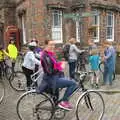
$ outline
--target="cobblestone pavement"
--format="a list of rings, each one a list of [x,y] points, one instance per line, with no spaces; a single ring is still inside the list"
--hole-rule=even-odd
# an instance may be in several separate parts
[[[19,97],[22,93],[22,92],[20,93],[13,90],[10,86],[7,80],[4,81],[5,85],[5,97],[3,101],[0,105],[0,120],[19,120],[17,115],[16,112],[16,104]],[[120,93],[118,94],[106,94],[102,93],[103,96],[105,101],[106,107],[105,114],[103,120],[120,120]],[[118,75],[116,79],[113,83],[113,86],[111,87],[107,86],[109,85],[103,86],[99,89],[108,90],[117,90],[119,89],[120,91],[120,82],[119,78],[120,78]],[[66,120],[76,120],[74,112],[76,111],[72,111],[67,113],[65,118],[63,119]],[[71,101],[74,103],[76,102],[76,97]]]

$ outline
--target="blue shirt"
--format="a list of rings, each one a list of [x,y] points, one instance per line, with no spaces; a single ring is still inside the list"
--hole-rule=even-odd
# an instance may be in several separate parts
[[[100,56],[98,55],[93,55],[89,57],[89,62],[91,66],[91,70],[98,70],[99,68]]]

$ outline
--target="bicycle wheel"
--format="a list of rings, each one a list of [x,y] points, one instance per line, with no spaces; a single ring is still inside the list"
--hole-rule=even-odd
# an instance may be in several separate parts
[[[20,120],[51,120],[53,116],[54,112],[54,105],[52,101],[47,95],[43,94],[38,94],[34,91],[36,90],[31,90],[33,91],[29,91],[23,94],[19,99],[17,103],[17,108],[16,106],[18,116]]]
[[[10,78],[12,75],[12,68],[8,66],[6,66],[5,69],[5,76],[7,80],[10,80]]]
[[[88,91],[82,94],[79,98],[77,104],[76,110],[76,114],[77,120],[102,120],[104,114],[105,108],[105,104],[103,98],[100,93],[90,90],[92,91]]]
[[[0,78],[0,104],[2,102],[5,95],[5,87],[3,82]]]
[[[19,91],[25,91],[26,87],[26,78],[23,72],[19,71],[18,71],[13,74],[12,75],[9,81],[10,85],[14,90]]]

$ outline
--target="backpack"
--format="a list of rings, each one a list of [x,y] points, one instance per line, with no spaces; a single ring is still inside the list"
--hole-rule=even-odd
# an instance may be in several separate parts
[[[66,44],[63,48],[63,54],[66,61],[68,61],[69,60],[69,56],[70,44]]]
[[[48,74],[49,75],[55,74],[57,72],[54,68],[54,65],[50,56],[44,51],[43,53],[42,51],[41,62],[44,72]]]

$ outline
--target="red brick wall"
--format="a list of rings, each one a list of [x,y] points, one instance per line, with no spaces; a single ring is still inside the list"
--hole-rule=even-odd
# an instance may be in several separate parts
[[[22,4],[21,4],[16,8],[19,9],[25,9],[26,11],[26,22],[27,38],[28,40],[33,38],[35,37],[43,43],[46,38],[51,38],[51,32],[52,16],[51,18],[52,9],[47,9],[47,4],[61,4],[67,6],[67,8],[66,9],[62,9],[64,13],[65,12],[71,13],[73,12],[71,8],[72,5],[76,5],[77,4],[77,0],[76,1],[72,0],[62,0],[64,1],[58,0],[27,0]],[[63,18],[63,37],[64,41],[65,41],[72,37],[76,37],[76,35],[75,22],[68,19],[69,20],[67,20]],[[106,38],[106,27],[105,29],[106,23],[106,8],[102,9],[103,8],[97,8],[101,11],[100,16],[101,21],[100,22],[100,41],[104,41]],[[84,43],[88,43],[87,42],[91,36],[89,34],[88,29],[90,26],[91,18],[89,17],[83,19],[83,24],[82,39]],[[120,23],[119,21],[120,17],[119,12],[118,12],[114,10],[113,13],[114,11],[116,21],[115,24],[115,40],[119,41],[120,29]],[[116,1],[117,0],[91,0],[90,3],[96,3],[106,5],[115,5]],[[87,2],[85,8],[81,8],[84,10],[82,11],[90,12],[91,10],[92,9],[90,4],[88,3]],[[78,2],[80,2],[79,0]]]

